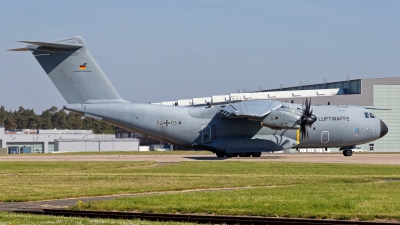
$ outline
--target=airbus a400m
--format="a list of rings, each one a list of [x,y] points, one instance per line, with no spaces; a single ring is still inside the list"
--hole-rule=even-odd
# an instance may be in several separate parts
[[[355,145],[371,142],[384,136],[388,131],[387,125],[363,107],[328,105],[311,106],[311,100],[306,100],[304,104],[297,104],[281,102],[272,100],[261,100],[230,102],[226,104],[189,107],[131,103],[121,98],[91,55],[87,49],[83,39],[77,36],[48,42],[32,41],[20,41],[30,45],[11,51],[31,51],[34,56],[67,102],[64,108],[75,113],[96,119],[173,144],[198,149],[204,149],[214,152],[218,157],[247,156],[259,157],[262,152],[279,151],[291,148],[322,148],[339,147],[345,156],[350,156]]]

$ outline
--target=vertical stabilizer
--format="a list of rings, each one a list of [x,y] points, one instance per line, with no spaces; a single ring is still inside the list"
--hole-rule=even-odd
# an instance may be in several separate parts
[[[10,51],[22,51],[30,50],[62,95],[68,104],[81,103],[93,103],[128,102],[122,99],[86,48],[83,38],[77,36],[49,42],[27,41],[20,42],[31,44],[26,47],[28,48],[13,49]]]

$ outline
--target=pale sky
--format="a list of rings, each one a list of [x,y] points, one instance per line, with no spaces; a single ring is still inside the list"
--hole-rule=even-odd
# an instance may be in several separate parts
[[[0,104],[14,111],[20,106],[34,109],[38,114],[54,105],[61,108],[66,102],[30,52],[8,52],[7,49],[27,46],[17,40],[48,41],[78,35],[84,38],[88,49],[121,96],[128,101],[141,103],[166,101],[233,93],[244,88],[253,90],[279,88],[281,83],[285,86],[297,86],[299,82],[322,83],[324,78],[331,82],[345,80],[347,74],[352,78],[371,78],[400,76],[400,1],[337,0],[273,1],[250,0],[245,1],[206,0],[116,1],[27,1],[11,1],[0,0]]]

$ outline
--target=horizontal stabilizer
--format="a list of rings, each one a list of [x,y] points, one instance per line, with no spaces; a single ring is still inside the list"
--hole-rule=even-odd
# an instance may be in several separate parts
[[[84,46],[82,45],[84,44],[80,44],[76,43],[77,44],[68,43],[50,42],[46,42],[28,41],[17,41],[20,42],[30,44],[47,47],[62,49],[78,49]]]
[[[18,48],[12,49],[8,49],[8,51],[31,51],[26,47],[22,48]]]

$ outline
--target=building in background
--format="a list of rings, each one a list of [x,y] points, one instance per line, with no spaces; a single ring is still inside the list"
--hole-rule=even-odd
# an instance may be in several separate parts
[[[127,139],[134,138],[139,140],[140,145],[139,149],[142,151],[162,151],[183,150],[189,150],[189,149],[167,143],[141,134],[132,132],[124,129],[122,128],[117,128],[116,131],[116,137],[119,139]]]
[[[400,135],[400,106],[398,98],[400,95],[400,77],[388,77],[386,78],[349,79],[344,81],[332,82],[325,82],[318,84],[306,85],[302,85],[277,89],[263,90],[262,93],[270,93],[270,96],[274,96],[274,93],[285,92],[291,92],[293,96],[287,97],[278,97],[272,98],[279,101],[292,102],[302,104],[308,96],[312,98],[312,105],[324,104],[341,105],[352,105],[369,107],[378,109],[371,109],[372,112],[388,126],[389,132],[384,137],[373,142],[362,145],[358,147],[365,151],[392,152],[399,152],[400,150],[397,145]],[[325,89],[334,89],[339,88],[339,94],[327,96],[318,92],[318,90]],[[389,110],[381,110],[383,109],[391,109]]]
[[[135,139],[127,139],[105,138],[86,138],[82,139],[56,139],[54,146],[54,152],[90,152],[111,151],[139,151],[139,140],[134,138]]]
[[[93,130],[56,130],[58,129],[50,130],[29,130],[5,131],[4,126],[0,125],[0,148],[5,149],[5,153],[12,154],[44,153],[61,152],[77,152],[100,151],[139,151],[139,140],[135,138],[125,140],[123,139],[117,139],[114,134],[93,134]]]
[[[368,108],[377,108],[375,109],[369,109],[389,127],[389,133],[382,138],[373,142],[361,145],[357,147],[365,151],[396,152],[400,151],[397,145],[400,134],[400,105],[398,102],[398,96],[400,96],[400,77],[375,78],[359,79],[352,79],[348,76],[346,80],[334,82],[328,82],[325,78],[323,83],[315,84],[308,84],[308,82],[299,82],[299,86],[285,87],[281,84],[281,88],[275,89],[262,90],[255,92],[240,92],[227,95],[220,95],[208,97],[187,99],[157,103],[152,104],[166,105],[185,106],[189,107],[198,106],[204,106],[212,104],[228,104],[232,102],[262,99],[266,99],[303,104],[306,98],[312,98],[312,105],[330,104],[335,105],[349,105],[364,106]],[[391,109],[389,110],[376,110],[378,109]]]

